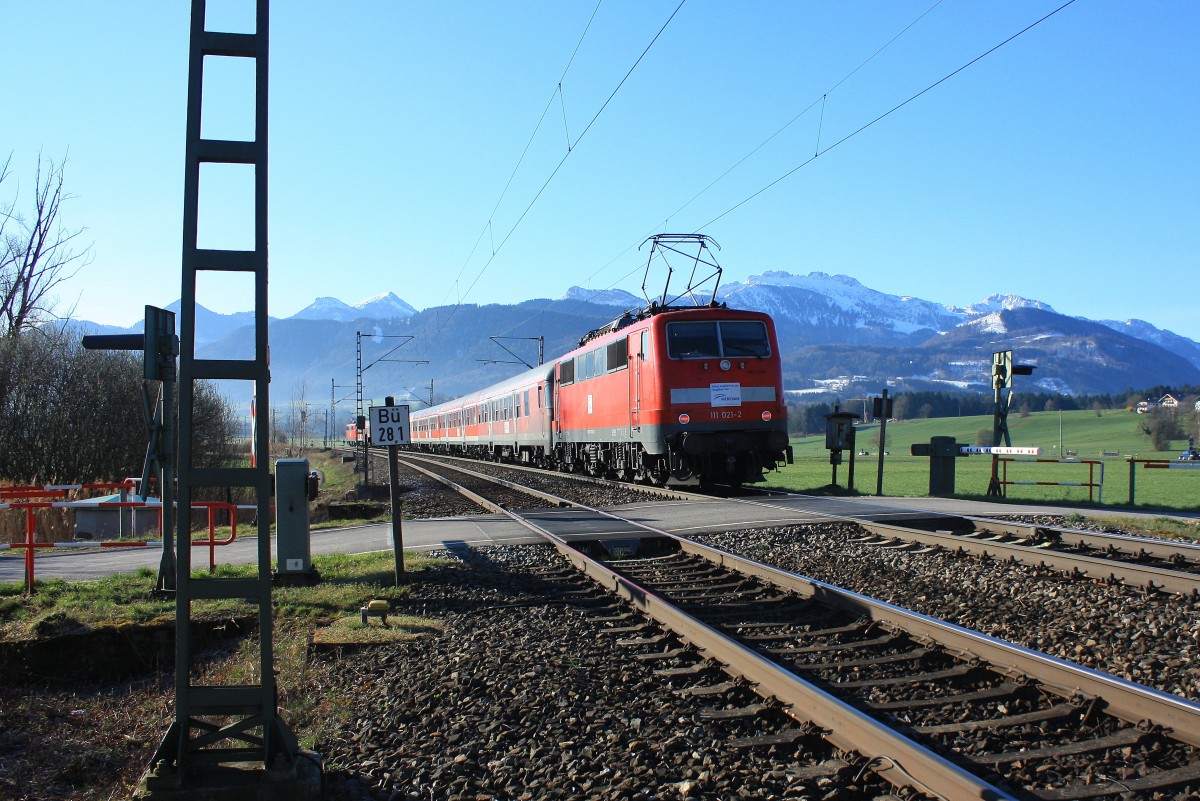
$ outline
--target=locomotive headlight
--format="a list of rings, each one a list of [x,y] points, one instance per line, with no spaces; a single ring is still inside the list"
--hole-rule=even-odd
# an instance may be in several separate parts
[[[731,369],[731,364],[729,360],[722,359],[719,365],[722,371],[727,371]]]
[[[761,420],[769,422],[773,418],[772,412],[768,410],[764,410],[761,414]]]
[[[685,425],[690,422],[690,415],[686,413],[681,413],[678,418],[679,423]]]

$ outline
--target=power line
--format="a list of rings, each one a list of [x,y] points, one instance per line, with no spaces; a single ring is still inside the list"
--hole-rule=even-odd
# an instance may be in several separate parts
[[[705,228],[729,214],[738,208],[771,188],[826,153],[838,147],[948,80],[1055,15],[1077,0],[1067,0],[1067,2],[943,77],[860,127],[823,150],[818,151],[814,155],[714,218],[700,227]]]
[[[680,0],[679,4],[642,52],[585,127],[552,171],[543,184],[493,251],[492,255],[480,270],[465,292],[460,297],[460,301],[467,296],[486,272],[500,251],[520,225],[565,163],[626,82],[682,8],[687,0]],[[438,330],[438,335],[453,318],[458,307],[457,305]]]
[[[760,143],[688,200],[667,217],[667,221],[676,216],[695,201],[813,109],[818,103],[822,103],[822,120],[824,112],[824,102],[830,94],[877,57],[945,1],[937,0],[935,2],[829,88]],[[585,279],[585,284],[605,271],[616,261],[635,248],[658,228],[657,226],[644,234]],[[608,287],[594,291],[592,298],[612,288],[642,268],[639,266],[616,279]],[[554,301],[537,313],[543,312],[551,306],[562,301]],[[514,328],[525,323],[532,317],[520,322]]]
[[[1073,4],[1076,0],[1069,0],[1060,6],[961,66],[860,127],[822,150],[819,146],[812,156],[752,194],[696,229],[697,232],[704,229],[726,216],[792,175],[818,158],[843,144],[953,77],[967,69]],[[823,105],[829,94],[839,87],[935,9],[944,1],[938,0],[841,79],[718,177],[674,212],[668,219],[675,216],[742,164],[811,110],[819,103]],[[522,215],[501,242],[501,248],[507,240],[565,161],[567,156],[562,160]],[[630,245],[584,281],[589,281],[606,270],[619,259],[636,246]],[[596,290],[592,297],[615,286],[637,271],[638,267],[617,279],[606,289]],[[471,286],[477,282],[491,262],[490,258]],[[554,301],[536,313],[542,313],[560,301]],[[679,10],[679,6],[663,26],[663,30]],[[599,111],[584,131],[585,134],[599,115]],[[531,317],[508,330],[512,330],[528,321]],[[634,66],[645,56],[645,51]],[[448,317],[443,326],[450,321]],[[582,133],[576,143],[583,137]]]
[[[556,89],[552,92],[527,142],[478,237],[459,272],[450,286],[456,285],[473,257],[483,236],[492,226],[493,220],[526,156],[552,105],[556,95],[561,99],[561,87],[599,10],[602,0],[598,1],[557,83]],[[493,255],[496,248],[493,242]],[[449,297],[449,290],[446,297]]]
[[[795,115],[719,176],[690,198],[672,213],[668,218],[676,216],[763,148],[799,120],[820,103],[823,121],[826,100],[830,94],[882,53],[941,4],[944,0],[938,0],[834,84]],[[819,151],[819,132],[818,134],[818,153]]]

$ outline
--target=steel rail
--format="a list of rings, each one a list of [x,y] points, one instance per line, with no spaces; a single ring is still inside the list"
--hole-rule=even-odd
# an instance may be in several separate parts
[[[1050,567],[1069,574],[1077,574],[1100,580],[1113,579],[1130,585],[1185,595],[1200,592],[1200,574],[1142,565],[1119,560],[1076,554],[1047,547],[1037,547],[947,532],[933,532],[870,520],[858,515],[809,512],[830,522],[851,522],[879,536],[954,550],[959,549],[977,555],[999,556],[1019,563]],[[733,498],[731,502],[772,508],[776,505],[751,499]],[[934,512],[931,516],[949,520],[975,518]],[[794,497],[809,497],[802,494],[788,493]]]
[[[835,522],[852,522],[879,536],[980,555],[996,556],[1024,564],[1050,567],[1059,571],[1100,580],[1118,580],[1128,585],[1185,595],[1200,592],[1200,573],[1192,573],[1057,550],[947,532],[933,532],[869,520],[861,516],[811,512]],[[933,513],[948,520],[965,519],[990,531],[1028,536],[1030,531],[1040,527],[1033,524],[1017,523],[964,516]],[[1152,538],[1133,538],[1122,535],[1096,535],[1096,543],[1118,542],[1123,545],[1131,541],[1146,546],[1147,553],[1165,554],[1164,559],[1180,551]],[[693,499],[711,501],[712,497],[672,491],[663,494],[679,500]],[[567,474],[563,475],[600,484],[629,486],[624,483]],[[769,507],[775,505],[747,498],[727,498],[730,502]],[[454,468],[475,476],[501,482],[505,481],[462,468]],[[504,467],[539,472],[536,468],[506,465]],[[462,458],[437,455],[436,458],[460,460]],[[798,493],[784,493],[793,497],[809,497]],[[552,496],[543,496],[557,503],[563,500]],[[1185,546],[1189,548],[1200,554],[1200,546]],[[917,511],[896,506],[897,511]],[[519,485],[509,483],[510,488],[518,489]],[[1072,530],[1072,534],[1089,535]]]
[[[1112,550],[1135,555],[1145,555],[1166,560],[1181,558],[1193,563],[1200,563],[1200,545],[1187,542],[1106,532],[1097,532],[1071,528],[1013,521],[1006,521],[974,516],[962,516],[978,528],[995,533],[1005,533],[1024,538],[1033,538],[1038,530],[1049,531],[1057,535],[1062,543],[1069,546],[1074,544],[1100,550]]]
[[[1038,547],[947,532],[931,532],[885,523],[855,520],[856,524],[878,536],[982,555],[988,555],[1030,565],[1051,567],[1062,572],[1084,575],[1094,579],[1115,579],[1130,585],[1185,595],[1200,592],[1200,574],[1184,572],[1118,560],[1077,554],[1046,547]]]
[[[909,786],[947,798],[1010,798],[1007,794],[942,758],[683,611],[661,597],[584,554],[542,526],[501,506],[499,512],[551,542],[575,567],[679,635],[706,656],[724,665],[727,672],[747,680],[762,697],[779,699],[790,717],[819,726],[833,745],[887,763],[887,767],[872,766],[877,773],[896,786]],[[1161,726],[1187,745],[1200,748],[1200,705],[1181,698],[838,587],[684,538],[611,512],[576,503],[565,503],[678,542],[682,550],[737,572],[752,576],[806,598],[827,602],[933,642],[962,657],[982,659],[1007,677],[1032,676],[1044,689],[1069,700],[1100,700],[1108,713],[1127,722]],[[490,481],[512,486],[511,482],[465,471]]]
[[[554,470],[504,462],[487,462],[467,457],[425,452],[402,452],[402,458],[409,456],[414,458],[437,459],[466,462],[472,464],[493,464],[503,468],[588,483],[600,486],[640,491],[674,500],[712,500],[713,496],[699,494],[682,490],[603,478],[575,473]]]
[[[1115,580],[1133,586],[1185,595],[1200,592],[1200,573],[1192,573],[1035,546],[946,532],[933,532],[869,520],[861,516],[811,512],[835,522],[852,522],[878,536],[980,555],[995,556],[1024,564],[1049,567],[1059,571],[1100,580]],[[989,531],[1028,537],[1033,529],[1049,527],[966,516],[933,513],[948,520],[965,519]],[[1167,558],[1181,551],[1149,538],[1134,538],[1123,535],[1096,535],[1096,543],[1145,544],[1147,552]],[[672,491],[662,491],[664,495],[681,500],[693,499],[711,501],[712,497]],[[567,474],[560,474],[581,480],[625,487],[624,483]],[[747,498],[727,498],[730,502],[770,507],[775,505]],[[503,479],[485,475],[463,468],[451,467],[476,477],[506,483]],[[524,466],[506,465],[504,467],[535,472],[546,472]],[[466,460],[461,457],[434,455],[438,459]],[[563,499],[547,495],[541,497],[562,504]],[[1184,546],[1200,554],[1200,546]],[[794,497],[809,497],[799,493],[785,493]],[[520,485],[506,482],[511,488],[520,490]],[[1072,530],[1072,534],[1086,535],[1090,533]],[[896,506],[897,511],[916,511]]]
[[[955,653],[975,656],[996,667],[1007,668],[1036,679],[1042,686],[1065,698],[1080,697],[1103,700],[1109,713],[1130,723],[1145,721],[1168,728],[1183,742],[1200,748],[1200,704],[1008,642],[816,580],[756,562],[720,549],[678,538],[684,550],[810,598],[834,603],[937,643]]]
[[[797,721],[818,726],[825,740],[843,751],[860,753],[870,760],[871,770],[897,787],[911,787],[944,799],[1010,799],[1014,796],[972,774],[839,699],[684,612],[660,596],[579,552],[549,530],[512,512],[506,512],[515,521],[546,538],[580,571],[680,636],[706,657],[721,664],[726,672],[746,680],[761,697],[778,699],[784,706],[783,711]],[[590,510],[638,526],[642,525],[600,510]]]
[[[997,667],[1007,668],[1038,680],[1048,689],[1066,698],[1081,697],[1104,699],[1108,713],[1131,723],[1146,721],[1170,729],[1178,739],[1191,746],[1200,747],[1200,704],[1008,642],[814,579],[751,560],[716,547],[705,545],[637,521],[628,520],[605,510],[593,510],[598,513],[677,541],[685,552],[692,553],[729,568],[764,580],[803,596],[831,602],[931,640],[954,652],[978,657]]]
[[[976,798],[997,801],[1015,797],[977,777],[819,688],[684,612],[651,591],[641,587],[572,547],[564,539],[517,513],[495,505],[446,479],[415,465],[409,465],[479,502],[483,501],[492,508],[550,542],[574,566],[609,591],[626,600],[694,646],[702,655],[722,664],[728,674],[746,679],[763,698],[777,698],[784,706],[783,711],[797,721],[818,726],[825,741],[846,752],[857,752],[869,758],[874,772],[897,787],[911,787],[944,799]],[[650,530],[650,527],[580,504],[571,505]],[[512,483],[475,473],[481,478],[508,485]]]
[[[444,465],[430,459],[406,454],[398,458],[401,462],[425,474],[438,479],[444,484],[449,481],[415,465],[413,461],[421,461],[427,464],[435,464],[470,476],[506,487],[515,491],[520,492],[561,507],[566,506],[579,506],[575,502],[529,487],[497,477],[491,476],[458,466]],[[504,510],[501,506],[495,505],[495,510]],[[477,496],[471,500],[478,501]]]
[[[500,514],[504,514],[508,511],[503,507],[446,478],[415,464],[406,463],[407,466],[439,482],[488,510]]]

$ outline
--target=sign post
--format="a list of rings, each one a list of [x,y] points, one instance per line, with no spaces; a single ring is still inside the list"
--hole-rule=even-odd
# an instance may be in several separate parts
[[[386,445],[388,449],[389,483],[396,585],[399,586],[404,573],[400,491],[399,490],[397,446],[410,444],[409,414],[410,406],[395,406],[393,396],[387,396],[383,407],[370,407],[370,436],[372,445]]]
[[[882,391],[881,397],[872,399],[873,403],[873,417],[880,421],[880,428],[878,450],[878,461],[876,495],[882,496],[884,465],[884,457],[886,445],[886,425],[893,412],[893,399],[888,397],[888,391],[886,387]]]

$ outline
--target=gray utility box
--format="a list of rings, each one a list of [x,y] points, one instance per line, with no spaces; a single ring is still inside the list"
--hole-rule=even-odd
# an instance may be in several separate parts
[[[309,515],[309,501],[316,498],[317,481],[316,474],[310,471],[307,459],[281,459],[276,462],[275,481],[275,495],[277,534],[276,542],[277,554],[275,577],[279,583],[315,583],[320,579],[311,563]]]

